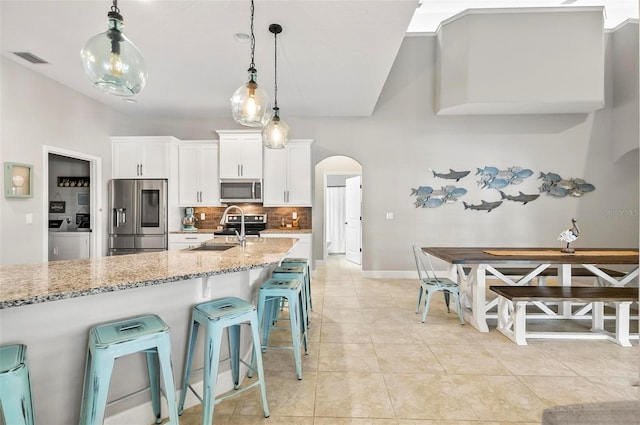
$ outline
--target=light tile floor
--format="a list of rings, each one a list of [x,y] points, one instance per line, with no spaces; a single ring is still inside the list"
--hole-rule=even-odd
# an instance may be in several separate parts
[[[272,349],[263,355],[271,417],[264,419],[258,390],[254,389],[215,406],[214,425],[266,424],[291,425],[460,425],[540,424],[542,409],[553,405],[638,398],[639,351],[637,339],[632,348],[623,348],[606,341],[531,340],[528,346],[517,346],[495,330],[495,322],[489,334],[479,332],[469,325],[461,326],[455,313],[447,314],[441,297],[434,298],[425,324],[414,312],[418,289],[417,279],[363,279],[360,267],[345,261],[343,256],[331,256],[325,266],[316,270],[312,283],[313,305],[309,355],[303,358],[303,381],[296,380],[292,352]],[[185,411],[179,420],[182,425],[201,424],[201,408],[197,406]],[[287,341],[286,331],[275,330],[271,338]]]

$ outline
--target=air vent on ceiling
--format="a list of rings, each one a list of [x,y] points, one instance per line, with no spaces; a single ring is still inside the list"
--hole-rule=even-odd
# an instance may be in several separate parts
[[[12,52],[16,55],[34,64],[47,64],[48,62],[37,56],[29,52]]]

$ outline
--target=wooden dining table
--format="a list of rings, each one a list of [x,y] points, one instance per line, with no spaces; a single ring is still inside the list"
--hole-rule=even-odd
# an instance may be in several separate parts
[[[531,284],[532,280],[551,267],[557,268],[558,285],[572,286],[572,269],[577,267],[585,269],[607,286],[624,286],[638,277],[639,251],[634,248],[578,248],[571,254],[562,252],[560,248],[523,247],[422,247],[423,251],[450,264],[450,277],[459,283],[461,302],[465,320],[481,332],[488,332],[487,318],[498,317],[488,311],[497,306],[497,299],[486,301],[487,277],[499,280],[499,285],[515,285],[519,286]],[[558,307],[558,311],[553,313],[565,318],[588,318],[585,314],[589,306],[574,313],[570,302],[562,302]],[[503,274],[500,267],[515,267],[526,268],[526,273],[517,277]],[[615,277],[603,266],[622,266],[627,269],[622,277]],[[540,305],[541,310],[551,313],[547,306]]]

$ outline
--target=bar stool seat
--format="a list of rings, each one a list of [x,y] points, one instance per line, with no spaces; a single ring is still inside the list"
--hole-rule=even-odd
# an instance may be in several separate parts
[[[27,347],[22,344],[16,344],[0,347],[0,405],[3,415],[4,423],[12,425],[34,425],[34,414],[31,390],[30,378],[26,351]]]
[[[169,424],[178,425],[176,396],[171,363],[171,352],[169,328],[157,315],[146,315],[99,325],[90,329],[84,380],[84,385],[80,419],[80,424],[99,424],[103,422],[106,406],[150,388],[154,415],[157,423],[162,422],[160,393],[161,395],[160,374],[162,377],[169,415]],[[109,385],[116,358],[139,352],[145,352],[150,386],[121,398],[107,403]]]
[[[281,266],[300,266],[305,268],[305,278],[307,301],[307,307],[309,319],[310,322],[311,311],[313,308],[311,286],[311,279],[309,261],[307,258],[301,257],[288,257],[281,261]]]
[[[302,294],[303,283],[301,279],[297,278],[293,279],[289,278],[285,279],[272,277],[260,285],[258,300],[258,314],[260,322],[260,328],[262,332],[262,351],[266,351],[268,348],[279,349],[289,349],[293,350],[296,371],[298,379],[302,380],[302,363],[300,345],[304,345],[305,354],[308,354],[308,345],[306,328],[305,324],[306,318],[304,314],[304,302]],[[292,342],[292,346],[269,346],[268,342],[272,325],[272,320],[274,316],[273,310],[279,310],[281,297],[286,299],[288,304],[290,327]]]
[[[211,425],[213,420],[214,406],[221,401],[239,394],[257,385],[260,387],[264,413],[264,417],[269,417],[269,413],[260,347],[259,322],[255,306],[241,299],[233,297],[228,297],[198,304],[193,307],[182,389],[178,407],[179,415],[183,413],[187,387],[193,392],[203,405],[202,425]],[[205,325],[205,339],[204,368],[203,385],[204,389],[202,397],[196,392],[189,382],[192,371],[192,363],[199,325]],[[232,375],[235,391],[215,399],[219,363],[230,359]],[[249,323],[251,328],[252,340],[252,364],[249,365],[240,359],[240,327]],[[240,388],[239,369],[241,362],[250,368],[249,378],[255,370],[259,376],[255,382]],[[229,358],[220,360],[220,353],[222,337],[225,327],[228,332]]]

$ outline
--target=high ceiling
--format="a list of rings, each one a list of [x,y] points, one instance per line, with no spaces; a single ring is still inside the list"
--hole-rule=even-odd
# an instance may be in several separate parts
[[[111,0],[0,0],[0,48],[3,56],[127,114],[198,118],[230,115],[229,100],[232,93],[245,81],[250,58],[249,44],[235,41],[234,34],[249,32],[249,1],[231,0],[119,0],[118,5],[127,25],[123,31],[143,52],[149,73],[148,85],[135,97],[136,103],[126,102],[121,98],[101,93],[92,86],[82,70],[79,53],[85,42],[97,33],[105,31]],[[284,29],[278,37],[278,101],[283,116],[366,116],[372,113],[403,38],[407,32],[433,32],[440,21],[471,7],[574,6],[606,5],[607,27],[615,26],[626,18],[638,16],[638,0],[534,0],[475,1],[471,0],[422,0],[421,4],[416,0],[255,0],[256,66],[258,70],[258,81],[269,93],[273,94],[273,35],[268,32],[269,23],[280,23]],[[50,63],[34,65],[14,55],[16,51],[30,52]]]

